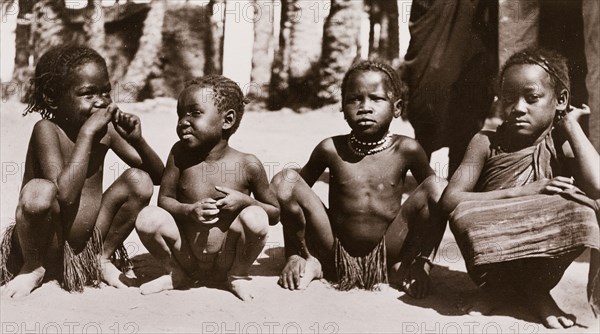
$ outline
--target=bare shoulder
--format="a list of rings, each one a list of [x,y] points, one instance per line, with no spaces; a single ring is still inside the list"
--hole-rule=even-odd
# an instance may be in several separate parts
[[[495,131],[483,130],[475,134],[471,140],[469,146],[468,150],[476,150],[489,151],[492,144],[494,142],[497,140],[497,134]]]
[[[33,130],[33,133],[37,133],[39,132],[46,133],[50,132],[51,133],[56,133],[57,128],[58,128],[56,124],[53,122],[47,119],[42,119],[35,123]]]
[[[422,146],[414,139],[407,136],[394,134],[392,137],[392,147],[399,151],[399,153],[407,153],[405,154],[415,153],[419,152],[423,150]]]

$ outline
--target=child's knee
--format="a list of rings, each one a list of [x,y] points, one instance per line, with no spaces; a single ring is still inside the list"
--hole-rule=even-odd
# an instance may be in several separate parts
[[[135,224],[136,231],[140,234],[154,234],[159,231],[161,227],[166,221],[169,217],[165,217],[165,212],[161,208],[152,206],[148,206],[141,210],[137,217]]]
[[[265,236],[268,234],[269,224],[268,216],[264,209],[258,206],[249,206],[242,210],[239,215],[239,219],[245,231],[254,235]]]
[[[271,184],[274,191],[279,202],[284,204],[289,202],[293,200],[293,194],[296,183],[301,177],[297,171],[293,169],[284,169],[279,173],[275,175]]]
[[[129,193],[137,199],[144,201],[149,201],[152,196],[154,188],[152,180],[147,172],[136,168],[129,168],[124,172],[122,176],[126,183],[129,189]]]
[[[52,208],[56,200],[57,189],[54,183],[50,181],[42,179],[33,179],[26,184],[23,188],[20,195],[17,213],[34,215],[45,214]]]

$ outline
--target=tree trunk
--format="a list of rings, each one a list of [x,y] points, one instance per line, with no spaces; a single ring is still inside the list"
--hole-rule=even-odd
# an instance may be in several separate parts
[[[223,44],[224,40],[225,18],[226,0],[210,0],[207,13],[209,17],[210,27],[207,31],[207,42],[206,44],[207,48],[206,52],[207,56],[207,60],[205,64],[205,74],[222,74]]]
[[[153,73],[155,74],[159,72],[159,52],[162,47],[162,31],[165,13],[166,0],[154,0],[144,22],[144,26],[142,35],[138,49],[122,81],[125,86],[118,91],[124,91],[127,95],[115,98],[118,100],[131,102],[140,100],[141,92],[146,86]]]
[[[351,0],[332,0],[330,12],[325,24],[324,30],[322,54],[320,62],[319,77],[319,90],[317,94],[319,105],[338,102],[341,97],[340,87],[344,74],[350,67],[357,56],[357,47],[360,31],[360,24],[361,14],[363,10],[363,2]]]
[[[109,59],[106,55],[105,44],[106,35],[105,30],[105,19],[102,6],[100,0],[88,0],[86,11],[85,20],[83,26],[83,31],[86,37],[87,45],[91,48],[95,50],[104,57],[108,63]],[[111,68],[110,64],[107,63],[107,67]]]
[[[254,19],[254,40],[252,60],[251,80],[252,86],[248,94],[250,98],[259,101],[263,101],[267,98],[269,82],[270,81],[272,60],[271,53],[273,46],[273,0],[254,0],[254,6],[255,10]]]
[[[64,1],[60,0],[41,0],[34,5],[33,10],[33,20],[31,30],[31,44],[33,47],[34,63],[36,63],[40,56],[51,47],[65,43],[65,36],[66,30],[62,15],[64,8]]]
[[[11,96],[19,96],[23,101],[26,94],[20,94],[28,91],[29,81],[33,74],[33,68],[29,63],[29,59],[32,53],[30,42],[31,34],[31,29],[33,1],[31,0],[19,0],[19,9],[17,17],[17,25],[15,31],[15,50],[14,67],[12,77],[12,81],[19,89],[19,94],[11,94]],[[6,6],[11,6],[15,3],[7,3]]]
[[[380,59],[385,60],[391,64],[395,60],[399,58],[398,4],[396,1],[382,0],[371,0],[369,8],[370,20],[369,57],[371,59]],[[375,26],[379,27],[377,36]]]
[[[290,43],[291,28],[292,24],[290,21],[290,7],[293,12],[293,6],[290,6],[288,0],[281,0],[282,5],[280,27],[279,42],[277,50],[274,58],[271,79],[269,86],[269,91],[268,108],[272,110],[281,109],[284,105],[284,101],[286,101],[289,84],[288,79],[289,79]]]

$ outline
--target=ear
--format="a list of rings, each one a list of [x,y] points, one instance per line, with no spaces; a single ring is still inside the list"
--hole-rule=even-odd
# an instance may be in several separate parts
[[[44,93],[43,94],[43,99],[46,104],[52,109],[57,109],[57,107],[55,99]]]
[[[401,99],[399,99],[395,101],[393,105],[394,109],[394,117],[397,118],[401,116],[404,108],[404,101]]]
[[[560,93],[556,98],[556,109],[561,111],[565,111],[568,107],[569,99],[569,93],[567,89],[563,89]]]
[[[222,129],[224,130],[228,130],[232,128],[235,123],[237,116],[236,111],[232,109],[228,109],[223,115],[223,124]]]

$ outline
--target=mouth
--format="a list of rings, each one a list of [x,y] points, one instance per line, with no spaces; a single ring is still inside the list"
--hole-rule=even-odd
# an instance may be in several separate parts
[[[527,121],[523,120],[516,119],[518,120],[514,120],[513,123],[516,126],[525,126],[531,124]]]
[[[357,122],[358,125],[363,126],[367,126],[376,123],[374,120],[368,119],[359,119]]]
[[[180,137],[183,140],[187,140],[193,138],[193,135],[190,133],[182,133],[181,132]]]

